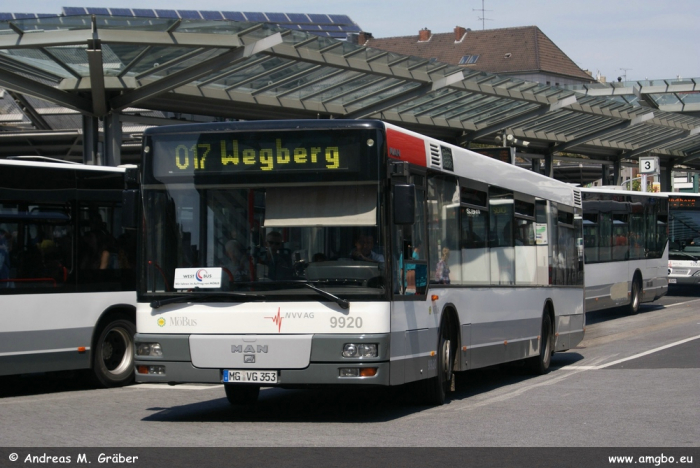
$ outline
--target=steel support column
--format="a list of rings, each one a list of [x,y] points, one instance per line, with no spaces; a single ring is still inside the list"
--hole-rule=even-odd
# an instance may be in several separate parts
[[[545,154],[545,168],[544,175],[548,177],[553,178],[554,177],[553,166],[554,152],[553,145],[550,144],[548,151]]]
[[[618,186],[621,182],[621,159],[616,159],[613,163],[613,176],[612,185]]]
[[[667,161],[666,160],[666,164],[660,164],[660,175],[659,173],[660,188],[661,192],[670,192],[672,189],[672,174],[673,168],[676,162],[675,159],[671,159]]]
[[[99,161],[98,145],[99,139],[99,123],[97,118],[85,115],[82,116],[83,128],[83,163],[93,165],[101,165],[101,161]]]
[[[110,166],[117,166],[121,164],[121,153],[122,131],[121,122],[119,114],[111,113],[104,117],[104,154],[105,165]]]
[[[604,186],[613,185],[613,181],[611,179],[610,172],[609,168],[610,164],[604,164],[601,166],[602,174],[602,185]]]

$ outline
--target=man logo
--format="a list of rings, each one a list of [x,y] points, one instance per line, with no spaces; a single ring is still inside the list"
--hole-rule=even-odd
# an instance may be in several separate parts
[[[268,353],[268,345],[257,345],[257,349],[252,345],[246,345],[244,349],[242,345],[231,345],[231,353],[247,353],[251,354],[259,353],[257,354],[264,353]]]
[[[244,363],[255,363],[255,355],[244,355]]]
[[[166,323],[166,320],[162,317],[157,320],[158,327],[164,327]]]

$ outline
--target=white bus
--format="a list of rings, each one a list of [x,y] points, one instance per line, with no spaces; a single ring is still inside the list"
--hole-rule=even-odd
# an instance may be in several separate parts
[[[142,192],[145,226],[138,295],[136,349],[137,382],[222,382],[232,405],[256,401],[261,386],[300,387],[315,385],[399,385],[416,381],[424,402],[442,404],[455,372],[524,359],[535,373],[547,373],[552,353],[577,346],[584,334],[583,260],[575,245],[582,236],[580,192],[568,184],[378,121],[292,120],[264,122],[238,122],[153,128],[144,133]]]
[[[669,246],[668,273],[669,285],[692,286],[700,284],[700,194],[694,193],[677,193],[668,193],[669,211]]]
[[[667,229],[668,219],[667,195],[659,193],[647,193],[601,188],[582,189],[583,201],[583,216],[586,304],[586,312],[626,306],[630,313],[637,314],[640,303],[653,301],[668,293],[667,267],[668,263]]]
[[[37,162],[0,159],[0,376],[92,368],[99,383],[105,386],[118,386],[133,382],[133,335],[135,331],[135,231],[122,230],[121,214],[127,169],[99,167],[63,162]]]

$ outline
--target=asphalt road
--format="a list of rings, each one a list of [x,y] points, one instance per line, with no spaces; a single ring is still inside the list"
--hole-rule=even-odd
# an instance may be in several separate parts
[[[674,291],[654,304],[642,305],[639,314],[630,317],[620,310],[588,313],[586,338],[578,348],[554,356],[550,374],[533,378],[517,366],[500,366],[459,375],[456,392],[451,393],[448,403],[440,407],[416,406],[403,388],[368,390],[300,390],[262,389],[258,404],[248,407],[230,407],[220,385],[137,385],[116,389],[99,389],[81,373],[0,379],[0,447],[430,447],[698,447],[700,427],[700,295],[688,290]]]

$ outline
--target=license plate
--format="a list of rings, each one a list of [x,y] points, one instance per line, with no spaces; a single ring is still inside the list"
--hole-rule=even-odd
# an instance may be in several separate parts
[[[677,282],[678,281],[674,278],[669,278],[668,280],[670,284],[673,284]]]
[[[274,384],[278,382],[278,371],[249,370],[223,370],[223,383],[251,383],[270,384]]]

